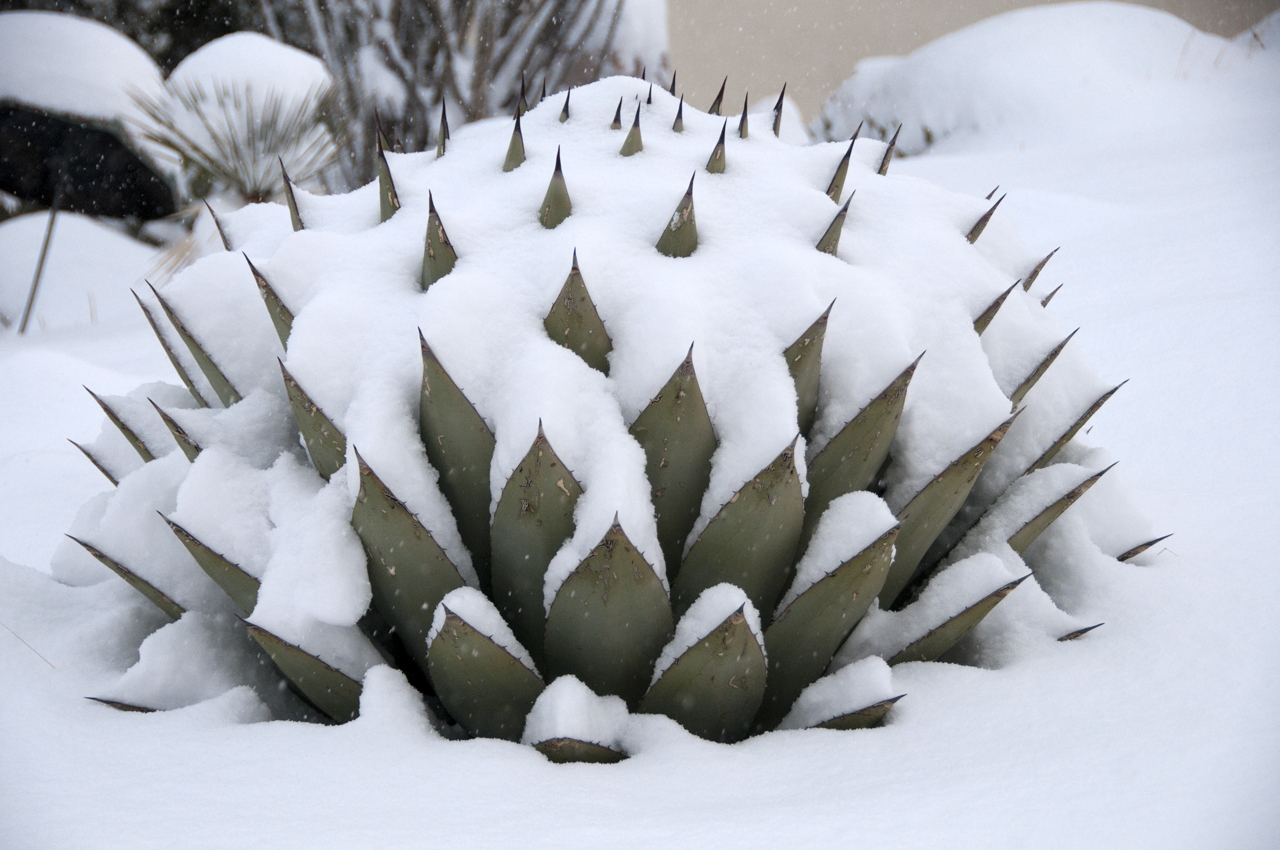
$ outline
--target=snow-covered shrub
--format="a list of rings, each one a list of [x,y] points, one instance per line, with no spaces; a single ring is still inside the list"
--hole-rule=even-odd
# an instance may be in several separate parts
[[[523,739],[557,760],[618,760],[628,711],[668,715],[696,735],[728,742],[778,727],[856,728],[881,722],[895,700],[887,664],[936,660],[966,640],[965,658],[980,657],[986,637],[1061,641],[1085,631],[1038,587],[1021,555],[1054,580],[1087,581],[1131,512],[1097,454],[1072,439],[1112,392],[1080,360],[1031,288],[1048,260],[1026,250],[988,202],[891,175],[882,142],[790,147],[768,127],[700,112],[635,78],[611,78],[537,103],[520,117],[463,126],[432,153],[378,153],[380,180],[342,197],[291,192],[288,206],[250,205],[222,222],[228,252],[207,256],[142,302],[186,388],[157,384],[101,402],[113,425],[85,452],[118,487],[85,508],[54,567],[65,580],[92,581],[104,564],[151,600],[168,624],[148,640],[188,648],[191,665],[150,663],[103,697],[121,706],[166,707],[204,695],[200,682],[261,684],[251,653],[215,651],[253,636],[301,699],[270,693],[275,714],[345,721],[359,713],[362,679],[373,666],[393,664],[423,693],[442,733]],[[1090,488],[1110,513],[1105,529],[1077,516],[1048,559],[1039,535]]]

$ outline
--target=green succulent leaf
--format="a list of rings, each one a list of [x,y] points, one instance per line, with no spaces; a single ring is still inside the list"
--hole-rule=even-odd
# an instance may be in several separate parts
[[[912,643],[888,660],[890,665],[914,661],[934,661],[950,649],[978,625],[997,604],[1028,578],[1030,573],[999,588],[929,632],[923,637]]]
[[[715,98],[707,111],[709,115],[719,116],[721,109],[727,83],[727,76],[726,76]]]
[[[853,194],[846,201],[816,245],[818,250],[833,256],[837,256],[839,242],[843,227],[846,220],[848,210]]]
[[[1067,642],[1075,640],[1105,624],[1099,623],[1094,625],[1072,631],[1058,638],[1058,642]]]
[[[632,127],[631,127],[620,151],[621,156],[628,157],[643,150],[643,142],[641,134],[639,118],[640,118],[640,107],[638,104],[636,112]]]
[[[898,126],[885,151],[881,162],[878,169],[878,174],[882,176],[886,176],[896,147],[896,142],[901,130],[902,125]]]
[[[84,388],[98,404],[112,424],[118,429],[125,439],[141,457],[144,463],[149,462],[155,459],[155,455],[142,439],[125,423],[114,409],[98,396],[86,387]]]
[[[1172,534],[1167,534],[1136,546],[1117,556],[1116,560],[1123,563],[1128,561],[1153,547],[1155,545],[1172,536]]]
[[[779,137],[784,102],[785,96],[786,84],[785,81],[778,99],[773,109],[772,131],[775,137]]]
[[[839,163],[835,172],[826,190],[826,194],[833,202],[838,204],[842,195],[854,146],[862,126],[861,121],[849,142],[849,146]]]
[[[899,528],[894,527],[795,598],[768,628],[764,634],[768,660],[768,676],[765,697],[755,724],[762,729],[772,729],[785,716],[803,689],[823,675],[832,658],[877,597],[888,573]]]
[[[102,704],[121,712],[132,713],[153,713],[157,710],[151,708],[109,699],[93,697],[86,697],[86,699]]]
[[[428,223],[426,232],[421,284],[422,290],[427,290],[432,284],[452,271],[457,261],[457,255],[447,235],[434,205],[432,193],[428,193],[429,206]]]
[[[74,536],[65,535],[81,546],[91,555],[141,594],[172,620],[177,621],[185,612],[184,608],[154,586],[95,547]]]
[[[259,272],[246,255],[242,254],[246,260],[282,345],[287,348],[287,343],[294,317],[291,312],[263,275]]]
[[[1042,308],[1046,308],[1054,297],[1062,288],[1062,284],[1058,284],[1060,285],[1050,292],[1041,302]]]
[[[597,694],[617,694],[633,706],[646,691],[655,662],[672,635],[674,624],[668,594],[651,566],[630,541],[616,520],[597,546],[568,577],[558,591],[547,616],[544,645],[548,673],[552,678],[571,673]]]
[[[1047,507],[1017,530],[1007,541],[1016,553],[1022,555],[1056,519],[1070,507],[1094,485],[1108,471],[1116,464],[1112,465],[1089,477]]]
[[[738,127],[738,134],[741,139],[745,140],[749,137],[748,114],[748,102],[749,94],[744,97],[744,104]]]
[[[1056,248],[1041,260],[1023,280],[1023,290],[1028,292],[1049,261],[1060,248]]]
[[[912,498],[898,514],[900,529],[895,558],[881,595],[882,607],[893,607],[913,579],[916,570],[929,547],[963,505],[983,467],[1014,421],[1015,415],[949,465]]]
[[[803,499],[794,457],[795,441],[742,488],[724,505],[691,546],[673,583],[673,604],[678,616],[683,614],[703,591],[725,581],[741,588],[763,617],[771,612],[788,580],[803,521]]]
[[[165,314],[190,352],[222,403],[224,407],[229,407],[242,400],[242,396],[225,376],[220,369],[188,330],[183,322],[152,286],[148,284]]]
[[[196,388],[189,375],[176,356],[173,350],[163,335],[151,311],[136,293],[131,290],[132,294],[139,305],[166,355],[183,383],[197,403],[202,408],[208,408],[208,404]]]
[[[726,140],[727,118],[722,126],[720,136],[706,165],[706,170],[710,173],[724,173],[726,165],[726,149],[725,144]]]
[[[161,514],[167,525],[192,556],[201,569],[219,586],[246,615],[252,612],[256,605],[260,583],[258,579],[250,575],[238,566],[197,539],[182,526]]]
[[[358,717],[362,684],[298,647],[254,624],[246,624],[249,634],[265,651],[283,675],[307,701],[335,722],[343,723]]]
[[[225,250],[229,252],[232,250],[230,242],[224,230],[218,217],[206,199],[203,203],[209,214]],[[286,184],[288,196],[292,198],[292,188],[288,183],[286,174]],[[295,230],[300,229],[300,226],[295,226]]]
[[[472,556],[472,561],[482,588],[487,591],[491,586],[490,563],[491,557],[489,508],[491,499],[490,470],[495,444],[494,436],[484,421],[438,360],[420,332],[423,363],[423,375],[420,399],[420,433],[429,461],[439,474],[439,487],[451,507],[462,539]]]
[[[353,508],[351,522],[361,540],[368,557],[368,570],[374,606],[395,629],[410,655],[425,669],[427,662],[426,642],[435,608],[449,591],[465,585],[457,569],[419,520],[387,487],[356,451],[360,480],[360,489]]]
[[[525,153],[519,113],[516,117],[513,132],[503,166],[503,172],[513,171],[525,161]]]
[[[612,350],[612,343],[586,287],[578,266],[575,250],[571,271],[544,321],[544,326],[553,341],[575,352],[591,367],[605,374],[609,375],[609,363],[607,356]]]
[[[673,132],[680,133],[684,132],[683,109],[684,96],[681,95],[679,104],[675,119],[672,128]]]
[[[570,114],[569,106],[571,89],[566,91],[565,100],[559,118],[559,123],[564,123],[569,120]]]
[[[731,743],[746,737],[764,695],[767,664],[764,653],[749,625],[740,607],[702,639],[687,650],[655,681],[641,701],[640,712],[666,715],[691,733],[710,740]]]
[[[560,152],[557,148],[557,157],[554,171],[539,213],[539,221],[546,229],[553,229],[561,223],[571,214],[572,206],[562,169]]]
[[[551,447],[539,423],[538,433],[528,453],[511,475],[498,501],[492,524],[492,577],[494,601],[520,642],[537,658],[541,657],[546,620],[544,610],[544,576],[549,562],[574,529],[573,512],[582,488]]]
[[[1060,451],[1080,430],[1108,399],[1114,395],[1127,381],[1126,380],[1102,395],[1041,455],[1023,474],[1027,474],[1050,465]]]
[[[1079,329],[1076,329],[1046,355],[1027,377],[1023,380],[1010,397],[1012,407],[1015,411],[1020,403],[1057,358]]]
[[[806,548],[821,516],[833,500],[851,492],[868,489],[875,481],[878,472],[886,460],[901,418],[908,388],[923,353],[900,374],[860,412],[822,449],[808,466],[809,494],[805,503],[805,517],[800,546],[801,553]]]
[[[694,371],[691,346],[688,354],[672,376],[631,426],[630,433],[640,444],[646,453],[646,473],[656,514],[658,536],[670,580],[676,575],[686,540],[698,518],[702,496],[710,480],[711,460],[717,446],[710,417]]]
[[[620,130],[622,126],[621,109],[623,101],[623,97],[620,97],[618,105],[610,125],[610,130]]]
[[[815,420],[818,400],[821,356],[829,316],[835,300],[803,334],[783,352],[797,391],[799,432],[807,437]]]
[[[1018,284],[1016,282],[1004,291],[974,320],[974,330],[980,337],[990,324],[1009,295]]]
[[[309,454],[318,473],[327,481],[346,463],[346,439],[336,426],[310,398],[278,359],[292,411],[298,424]]]
[[[578,763],[614,764],[627,759],[625,754],[600,744],[562,737],[549,739],[532,745],[550,761],[557,764]]]
[[[390,219],[401,206],[384,152],[380,144],[377,151],[377,161],[376,165],[379,187],[380,209],[380,221],[384,222]]]
[[[443,625],[431,644],[429,651],[429,675],[438,697],[452,716],[472,735],[520,741],[526,717],[545,685],[537,674],[509,652],[445,607]]]
[[[152,400],[148,399],[179,447],[190,462],[194,462],[202,449],[170,415],[162,409]]]
[[[839,716],[817,724],[814,728],[849,730],[871,728],[881,725],[888,712],[904,695],[900,695],[874,704],[865,708]]]
[[[281,172],[283,180],[283,190],[291,221],[292,228],[295,232],[303,230],[304,226],[300,216],[293,185],[286,171],[282,158],[278,158],[280,162]],[[230,245],[224,234],[223,237],[224,246],[230,251]],[[218,229],[221,235],[222,230],[219,224]],[[217,225],[216,215],[214,220]]]
[[[697,248],[697,232],[693,201],[693,177],[691,177],[689,187],[663,231],[656,245],[658,252],[670,257],[689,257]]]
[[[990,209],[983,214],[973,226],[966,236],[969,243],[974,244],[985,229],[997,208],[1007,195],[1002,195],[993,205]]]
[[[99,459],[86,448],[80,444],[72,440],[68,439],[71,444],[81,451],[94,467],[106,477],[113,486],[118,486],[118,481],[115,477],[103,464]]]
[[[446,101],[442,99],[441,104],[441,116],[436,148],[437,160],[446,154],[447,143],[451,139],[447,116]]]

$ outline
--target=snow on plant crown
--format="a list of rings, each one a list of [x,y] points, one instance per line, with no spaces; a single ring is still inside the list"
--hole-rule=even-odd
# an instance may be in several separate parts
[[[699,736],[728,742],[781,726],[853,728],[879,723],[895,700],[886,664],[935,659],[952,649],[1014,588],[1018,602],[982,626],[1055,639],[1076,636],[1083,625],[1055,607],[1021,559],[1042,532],[1102,476],[1097,454],[1070,441],[1111,392],[1078,360],[1031,286],[1044,265],[990,211],[991,203],[886,174],[892,151],[878,141],[793,147],[778,140],[767,114],[724,120],[632,78],[613,78],[542,101],[519,118],[462,126],[430,153],[384,154],[378,182],[344,196],[308,196],[244,208],[221,223],[227,246],[140,300],[187,388],[157,383],[101,402],[113,424],[85,453],[119,486],[87,506],[72,529],[77,543],[155,603],[158,630],[143,646],[139,662],[105,698],[120,707],[169,708],[211,696],[209,683],[252,683],[277,716],[343,721],[357,715],[364,672],[388,662],[422,691],[442,733],[523,739],[555,759],[617,760],[627,711],[665,714]],[[1098,550],[1084,517],[1032,561],[1041,579]],[[77,547],[63,549],[56,568],[84,580],[101,567]],[[275,665],[265,667],[237,615]]]

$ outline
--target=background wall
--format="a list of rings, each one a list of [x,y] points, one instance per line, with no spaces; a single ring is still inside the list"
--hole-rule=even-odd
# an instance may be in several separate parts
[[[850,75],[857,61],[868,56],[905,54],[945,34],[1001,12],[1038,4],[1035,0],[773,0],[668,0],[671,63],[679,75],[679,88],[696,107],[707,108],[727,73],[726,112],[736,112],[744,91],[752,92],[752,102],[775,96],[783,82],[808,121],[816,117],[829,92]],[[1167,10],[1204,31],[1228,37],[1236,35],[1280,6],[1280,0],[1160,0],[1141,4]]]

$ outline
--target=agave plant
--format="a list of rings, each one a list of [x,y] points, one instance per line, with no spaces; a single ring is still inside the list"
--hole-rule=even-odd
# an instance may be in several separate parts
[[[708,740],[731,742],[779,727],[863,728],[881,722],[895,701],[887,665],[942,658],[1029,577],[1020,556],[1102,476],[1069,443],[1115,389],[1095,396],[1089,381],[1066,381],[1021,418],[1022,404],[1064,350],[1031,289],[1048,259],[1028,264],[1010,235],[990,257],[979,240],[997,207],[887,175],[892,149],[874,141],[793,149],[767,132],[749,135],[745,112],[727,139],[727,120],[695,110],[638,80],[617,77],[517,109],[512,128],[492,121],[440,134],[434,152],[390,155],[379,146],[377,184],[336,199],[287,189],[288,211],[264,204],[223,221],[227,253],[207,257],[140,303],[186,390],[154,384],[129,398],[96,398],[116,430],[83,451],[119,488],[77,528],[76,541],[174,621],[209,615],[256,641],[298,700],[278,712],[340,723],[359,715],[363,671],[386,662],[420,690],[442,733],[524,740],[555,760],[618,761],[626,745],[573,717],[660,713]],[[1046,628],[1063,641],[1088,631],[1057,610]],[[1009,329],[988,354],[982,338],[1007,313]],[[900,314],[924,316],[911,334],[890,328]],[[116,707],[151,709],[115,695]],[[120,454],[121,436],[142,461]]]

